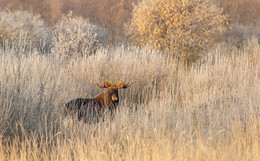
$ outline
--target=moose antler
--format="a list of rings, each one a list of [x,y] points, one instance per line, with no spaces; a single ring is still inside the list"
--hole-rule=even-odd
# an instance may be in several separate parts
[[[133,83],[134,82],[130,83],[129,80],[127,84],[122,83],[122,86],[119,86],[118,85],[118,89],[122,88],[126,88],[130,87]],[[120,84],[118,83],[120,85],[121,83],[121,82],[120,80]]]
[[[121,85],[121,81],[118,81],[116,85],[115,86],[119,87]]]
[[[103,86],[99,85],[96,81],[95,79],[94,82],[98,87],[103,88],[107,88],[111,86],[111,83],[108,81],[104,81]]]

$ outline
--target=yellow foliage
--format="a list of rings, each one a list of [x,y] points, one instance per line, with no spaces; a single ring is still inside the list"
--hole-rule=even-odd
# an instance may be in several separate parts
[[[179,58],[185,58],[190,55],[193,58],[209,48],[218,39],[220,35],[226,31],[227,25],[227,15],[224,15],[221,8],[211,2],[202,0],[143,0],[134,6],[131,20],[126,26],[129,36],[134,43],[141,46],[149,46],[158,50],[172,53]]]

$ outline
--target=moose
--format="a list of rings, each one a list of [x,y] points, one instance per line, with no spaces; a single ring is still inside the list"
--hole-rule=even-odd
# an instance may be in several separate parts
[[[100,88],[106,88],[107,90],[101,93],[95,97],[93,98],[76,98],[71,100],[65,104],[65,115],[72,114],[77,115],[79,122],[82,118],[85,122],[96,122],[100,120],[98,119],[104,115],[107,110],[111,113],[116,109],[119,102],[118,91],[118,89],[125,89],[131,86],[133,84],[129,82],[125,84],[120,81],[119,81],[114,85],[113,85],[108,81],[104,81],[103,86],[99,85],[96,81],[93,82]]]

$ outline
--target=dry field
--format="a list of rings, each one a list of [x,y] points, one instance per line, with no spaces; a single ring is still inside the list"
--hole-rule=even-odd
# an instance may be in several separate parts
[[[12,47],[0,50],[0,161],[15,160],[27,161],[32,160],[122,160],[126,161],[131,160],[139,161],[152,160],[172,160],[213,161],[229,160],[245,161],[260,160],[260,47],[256,39],[251,39],[248,44],[239,49],[223,44],[219,45],[209,52],[208,56],[204,59],[200,65],[193,65],[187,68],[159,53],[144,49],[137,49],[133,47],[121,47],[110,49],[104,48],[97,51],[95,55],[82,58],[76,58],[68,60],[54,55],[45,55],[34,52],[26,55],[17,55]],[[107,119],[97,124],[85,124],[76,120],[65,119],[63,115],[63,104],[70,99],[77,97],[93,97],[103,90],[94,85],[93,80],[100,82],[107,78],[113,82],[120,80],[125,81],[134,81],[133,85],[127,89],[119,91],[121,101],[120,106],[113,120]]]

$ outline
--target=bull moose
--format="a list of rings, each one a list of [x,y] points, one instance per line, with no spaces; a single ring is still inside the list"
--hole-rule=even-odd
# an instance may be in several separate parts
[[[77,115],[78,120],[82,119],[86,122],[95,122],[99,120],[99,118],[103,116],[106,111],[113,112],[116,108],[119,102],[118,91],[118,89],[125,89],[131,86],[133,84],[129,82],[125,84],[120,81],[119,81],[114,85],[110,85],[112,84],[108,81],[104,81],[103,86],[99,85],[96,81],[93,82],[100,88],[106,88],[106,90],[95,97],[93,98],[76,98],[71,100],[65,104],[65,113],[66,115],[71,114]]]

